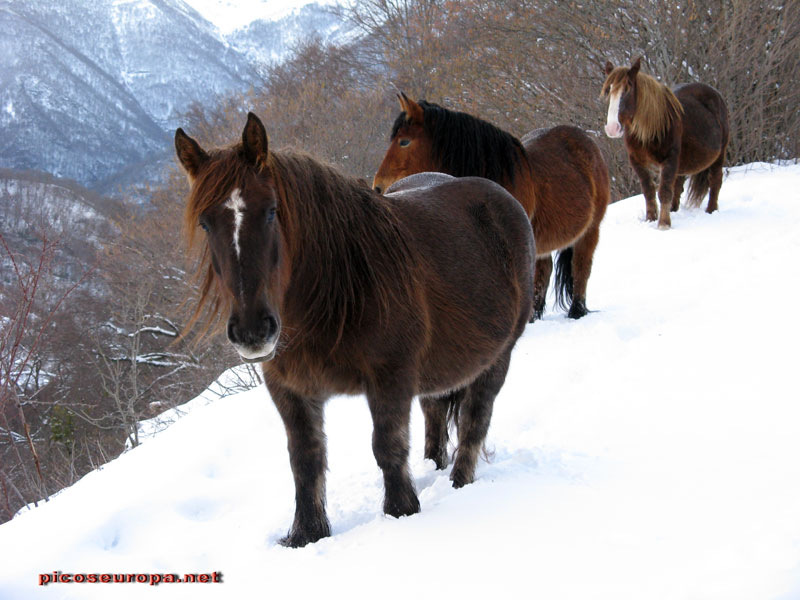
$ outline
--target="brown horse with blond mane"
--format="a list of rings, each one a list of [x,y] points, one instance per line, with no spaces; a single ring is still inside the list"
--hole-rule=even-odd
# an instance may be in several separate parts
[[[640,180],[646,203],[646,220],[656,221],[655,187],[648,167],[654,165],[660,167],[658,228],[666,229],[671,226],[670,212],[678,211],[686,177],[691,175],[688,205],[698,207],[708,192],[709,197],[706,213],[712,213],[718,209],[718,197],[722,182],[722,170],[729,137],[728,111],[722,96],[713,87],[700,83],[682,84],[671,89],[640,70],[641,62],[641,56],[629,67],[615,67],[608,61],[605,68],[606,78],[600,95],[610,99],[605,132],[611,138],[623,137],[629,160]]]
[[[408,466],[411,399],[420,395],[425,419],[425,456],[442,469],[447,465],[448,419],[456,420],[459,440],[450,477],[455,488],[472,482],[480,449],[488,431],[494,399],[505,380],[511,353],[531,314],[534,243],[527,217],[515,199],[497,184],[478,178],[456,179],[440,174],[399,187],[396,193],[380,196],[362,181],[350,178],[302,153],[271,151],[262,121],[250,113],[239,144],[207,152],[179,128],[175,137],[177,155],[192,184],[184,215],[189,244],[200,249],[200,300],[193,322],[208,306],[211,318],[227,317],[227,336],[244,361],[261,363],[266,385],[285,426],[295,487],[296,517],[283,545],[301,546],[331,534],[325,507],[326,444],[323,429],[323,404],[335,394],[365,394],[373,421],[373,452],[384,477],[384,512],[397,518],[421,510]]]
[[[557,304],[568,310],[568,316],[577,319],[587,314],[586,291],[601,222],[609,202],[610,192],[608,170],[600,150],[587,134],[577,127],[560,126],[532,131],[520,140],[486,121],[465,113],[454,111],[426,101],[416,102],[400,93],[401,112],[393,126],[388,150],[374,178],[373,187],[380,192],[402,177],[425,171],[440,171],[457,177],[478,176],[492,180],[503,186],[521,203],[532,222],[537,251],[534,275],[534,313],[531,320],[542,317],[553,264],[551,253],[558,250],[555,287]]]

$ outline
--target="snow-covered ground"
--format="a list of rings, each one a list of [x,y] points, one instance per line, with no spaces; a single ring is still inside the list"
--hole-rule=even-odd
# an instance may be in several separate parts
[[[800,397],[796,385],[800,241],[800,166],[734,168],[723,184],[718,214],[681,210],[666,233],[643,221],[644,203],[640,195],[608,207],[589,287],[588,304],[595,312],[576,322],[555,311],[527,328],[514,353],[508,379],[497,401],[488,441],[493,457],[479,464],[476,483],[458,491],[422,457],[423,425],[418,406],[414,408],[411,464],[423,512],[397,520],[381,513],[382,479],[371,453],[371,423],[364,398],[335,398],[326,411],[329,452],[328,506],[333,536],[299,550],[275,545],[291,524],[295,499],[282,424],[263,388],[199,404],[168,428],[45,503],[0,527],[0,598],[7,600],[38,598],[401,598],[462,597],[505,598],[786,600],[800,598]],[[40,588],[40,574],[222,573],[222,584],[54,583]]]

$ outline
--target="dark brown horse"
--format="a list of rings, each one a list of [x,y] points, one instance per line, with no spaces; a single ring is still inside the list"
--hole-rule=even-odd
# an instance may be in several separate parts
[[[569,304],[568,317],[579,318],[587,314],[586,291],[595,249],[599,239],[599,227],[609,201],[610,190],[607,166],[597,145],[580,129],[568,125],[532,131],[520,140],[489,123],[468,114],[449,110],[438,105],[424,101],[417,103],[400,93],[399,98],[402,111],[393,125],[390,145],[373,182],[374,189],[381,191],[400,178],[423,171],[440,171],[457,177],[480,176],[497,182],[506,188],[521,203],[532,222],[537,252],[535,271],[533,320],[542,316],[553,265],[551,255],[552,251],[560,251],[556,267],[556,299],[563,308]]]
[[[489,426],[494,398],[504,382],[512,350],[532,311],[531,270],[535,248],[526,214],[503,188],[487,180],[438,177],[401,188],[383,198],[363,182],[345,176],[302,153],[270,151],[264,125],[251,112],[238,145],[207,152],[178,128],[175,138],[177,154],[192,183],[184,218],[190,243],[201,247],[201,299],[194,320],[208,307],[212,317],[228,316],[226,334],[245,362],[261,362],[266,384],[285,426],[296,491],[295,521],[282,544],[299,547],[331,533],[325,509],[326,444],[323,429],[323,403],[334,394],[365,394],[374,421],[373,450],[385,482],[384,512],[397,517],[418,512],[420,507],[408,467],[410,407],[413,397],[419,394],[426,421],[425,455],[443,469],[447,463],[448,414],[457,422],[458,444],[450,479],[457,488],[473,481],[477,458]]]
[[[656,221],[655,187],[648,168],[653,165],[660,167],[658,227],[665,229],[671,226],[670,211],[678,211],[686,177],[691,175],[688,205],[699,206],[706,194],[710,190],[706,212],[711,213],[718,209],[718,197],[722,182],[722,170],[729,137],[728,111],[723,98],[713,87],[700,83],[683,84],[670,89],[650,76],[640,72],[641,56],[629,67],[615,67],[608,61],[605,68],[606,78],[602,88],[602,95],[610,99],[605,133],[612,138],[623,137],[630,162],[640,180],[646,203],[646,220]]]

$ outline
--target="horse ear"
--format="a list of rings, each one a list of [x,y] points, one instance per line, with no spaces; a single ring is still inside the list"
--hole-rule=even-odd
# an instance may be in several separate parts
[[[408,120],[412,123],[416,123],[422,125],[424,122],[424,109],[415,101],[404,96],[405,104],[406,105],[405,110]]]
[[[641,61],[642,57],[640,56],[632,64],[628,72],[628,77],[632,80],[635,78],[639,71],[641,65]]]
[[[190,180],[194,179],[201,166],[208,160],[208,156],[195,140],[190,137],[180,128],[177,128],[175,136],[175,145],[177,156],[181,165],[188,175]]]
[[[605,74],[608,75],[613,71],[614,67],[614,65],[609,61],[607,61],[605,65]]]
[[[246,160],[253,166],[257,166],[266,161],[268,154],[268,143],[266,131],[260,119],[253,113],[249,111],[248,119],[242,134],[242,142]]]
[[[407,103],[408,99],[404,92],[399,92],[397,96],[401,109],[403,112],[407,112]]]

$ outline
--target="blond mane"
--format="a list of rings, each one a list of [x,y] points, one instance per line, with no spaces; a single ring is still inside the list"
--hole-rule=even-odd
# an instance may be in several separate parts
[[[683,115],[683,108],[676,96],[668,87],[649,75],[639,72],[636,76],[637,96],[636,101],[636,111],[630,128],[631,134],[644,144],[660,141],[675,121]],[[618,85],[627,86],[628,67],[617,67],[608,76],[602,87],[602,95],[606,95]]]

